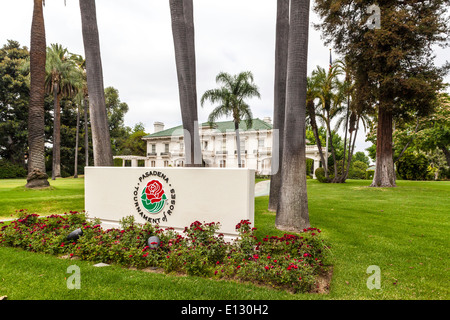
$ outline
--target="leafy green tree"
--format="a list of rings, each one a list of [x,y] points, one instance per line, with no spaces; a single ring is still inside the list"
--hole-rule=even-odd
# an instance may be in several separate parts
[[[141,138],[147,135],[143,123],[139,123],[134,126],[132,130],[127,126],[127,131],[131,131],[123,142],[119,147],[118,153],[123,154],[129,154],[141,156],[146,156],[146,142]]]
[[[218,88],[208,90],[201,96],[201,105],[204,106],[205,101],[209,101],[214,104],[218,102],[218,104],[209,115],[208,121],[212,124],[218,119],[224,116],[230,116],[233,118],[236,135],[236,141],[238,160],[238,166],[241,167],[241,155],[239,129],[239,125],[242,120],[245,120],[248,128],[252,127],[252,120],[253,118],[250,106],[243,100],[255,97],[261,98],[258,87],[254,83],[253,75],[250,71],[246,71],[234,76],[224,72],[219,73],[216,78],[216,83],[223,86]]]
[[[411,152],[406,152],[404,156],[397,162],[397,171],[400,177],[407,180],[426,180],[428,173],[429,162],[427,158],[423,153]]]
[[[358,152],[356,152],[353,156],[352,161],[360,161],[364,163],[368,166],[370,165],[370,160],[368,156],[366,156],[364,152],[360,151]]]
[[[440,96],[438,105],[432,115],[425,119],[424,129],[419,131],[418,136],[416,140],[419,148],[425,151],[431,151],[435,149],[441,150],[445,156],[447,164],[450,168],[450,149],[449,151],[450,143],[450,95],[446,93]]]
[[[353,159],[353,161],[351,163],[349,172],[348,177],[351,179],[365,179],[366,175],[366,171],[368,167],[367,163],[366,163],[362,161]]]
[[[109,129],[111,141],[112,142],[113,154],[117,154],[121,152],[119,150],[121,143],[122,145],[129,135],[129,130],[125,127],[124,122],[124,118],[129,109],[128,104],[120,100],[118,88],[110,87],[105,88],[105,103],[107,111]]]
[[[376,168],[374,177],[371,187],[395,187],[395,179],[392,144],[393,119],[413,110],[425,115],[431,111],[435,105],[438,92],[442,87],[443,76],[447,71],[447,66],[443,68],[436,67],[434,62],[433,45],[440,44],[445,46],[450,32],[447,14],[449,0],[425,1],[409,0],[403,1],[389,0],[376,2],[379,12],[374,14],[369,8],[373,8],[371,0],[341,0],[337,1],[317,0],[315,4],[315,10],[323,20],[318,26],[322,31],[327,44],[333,43],[336,51],[347,58],[355,72],[355,97],[359,106],[373,109],[377,115]],[[368,24],[373,18],[380,21],[380,25]]]
[[[12,163],[25,167],[25,155],[27,151],[27,140],[28,136],[27,127],[27,122],[29,98],[29,70],[23,67],[29,58],[29,50],[25,47],[21,47],[17,41],[9,40],[0,51],[0,158],[4,159]]]

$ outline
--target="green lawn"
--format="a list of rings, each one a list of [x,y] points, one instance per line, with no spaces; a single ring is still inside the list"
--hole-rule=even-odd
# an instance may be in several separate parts
[[[300,294],[294,295],[281,291],[239,283],[211,280],[194,277],[182,277],[128,270],[113,266],[105,268],[94,268],[90,262],[72,261],[10,248],[0,248],[0,296],[7,295],[9,299],[217,299],[412,299],[449,299],[449,234],[450,182],[431,182],[397,181],[398,188],[368,188],[369,181],[350,180],[343,185],[323,184],[308,179],[308,196],[311,225],[322,229],[322,234],[331,245],[331,262],[335,266],[329,294]],[[24,191],[25,180],[0,180],[0,216],[7,217],[17,209],[24,209],[41,214],[66,212],[72,210],[82,210],[84,199],[84,179],[59,179],[51,182],[53,190]],[[267,211],[268,197],[258,197],[255,201],[255,223],[258,237],[283,234],[274,228],[275,214]],[[77,264],[81,269],[81,290],[68,290],[66,286],[67,266]],[[366,271],[370,265],[377,265],[381,271],[381,289],[368,290],[366,283],[369,276]]]
[[[84,178],[75,179],[71,178],[64,178],[66,179],[49,180],[52,187],[39,190],[30,190],[25,188],[26,180],[20,179],[6,179],[0,180],[0,218],[7,217],[16,216],[16,210],[27,209],[29,213],[37,213],[41,215],[56,214],[62,214],[71,210],[80,211],[84,209]]]

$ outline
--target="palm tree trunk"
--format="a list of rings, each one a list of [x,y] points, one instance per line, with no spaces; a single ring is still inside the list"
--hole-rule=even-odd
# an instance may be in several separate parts
[[[326,167],[325,162],[325,158],[318,130],[318,128],[316,120],[314,107],[314,103],[315,102],[311,101],[310,102],[306,104],[306,106],[308,110],[310,121],[315,140],[316,140],[316,144],[318,148],[321,161],[324,168],[325,169]],[[324,170],[324,173],[327,180],[328,180],[329,175],[328,174],[328,170]],[[316,169],[318,168],[314,168],[314,170]]]
[[[286,96],[286,85],[287,63],[288,50],[289,30],[289,0],[277,0],[277,7],[276,35],[275,58],[275,69],[274,92],[274,112],[273,129],[278,131],[278,140],[274,134],[272,146],[278,145],[278,155],[272,154],[272,165],[270,185],[268,210],[276,212],[279,200],[279,193],[281,185],[281,168],[283,149],[283,139],[282,135],[284,131]],[[278,161],[273,160],[277,155]],[[276,149],[272,147],[273,151]]]
[[[198,132],[198,117],[195,87],[193,83],[195,80],[195,56],[193,22],[193,12],[192,1],[186,0],[182,1],[178,0],[170,0],[170,8],[172,24],[172,31],[175,51],[175,55],[180,101],[180,105],[183,127],[185,131],[184,137],[185,149],[185,166],[202,166],[202,161],[199,135]]]
[[[80,112],[78,104],[77,107],[77,111],[76,130],[75,151],[74,168],[74,178],[78,178],[78,154],[79,136],[79,132],[80,116]]]
[[[94,166],[112,166],[113,162],[112,151],[109,128],[104,93],[104,89],[102,67],[98,29],[97,24],[95,0],[79,0],[82,24],[83,41],[85,52],[87,79],[91,124],[94,161]]]
[[[53,86],[54,106],[54,118],[53,139],[52,162],[52,180],[56,180],[56,177],[61,177],[60,152],[60,146],[61,142],[60,135],[61,120],[60,109],[60,97],[58,93],[58,84],[54,82]]]
[[[45,79],[46,73],[45,69],[46,59],[46,44],[45,29],[43,13],[43,4],[42,0],[34,0],[34,5],[31,32],[30,55],[30,100],[28,114],[28,143],[29,147],[28,170],[27,182],[26,187],[31,188],[49,186],[48,177],[46,173],[45,162],[45,128],[44,115]]]
[[[347,105],[345,125],[344,145],[344,149],[343,153],[344,157],[343,156],[342,171],[343,175],[340,177],[341,181],[341,182],[345,182],[345,179],[347,178],[344,177],[346,157],[347,145],[348,124],[349,119],[350,101],[350,95],[347,95]],[[350,148],[351,140],[350,138],[349,145],[349,150]],[[349,155],[350,157],[350,152]]]
[[[305,124],[306,110],[307,72],[308,36],[309,26],[309,0],[292,0],[291,3],[288,54],[286,103],[282,174],[282,183],[280,191],[280,199],[275,224],[278,229],[293,232],[300,232],[305,228],[310,227],[309,218],[306,179],[306,154],[305,150],[306,130]]]
[[[84,129],[85,135],[84,139],[85,155],[85,165],[88,166],[89,166],[89,133],[88,126],[89,128],[88,121],[88,104],[87,97],[85,97],[83,101],[84,105]]]
[[[337,182],[337,181],[339,177],[338,176],[337,164],[335,151],[333,143],[333,138],[331,130],[331,121],[328,112],[327,113],[326,118],[326,122],[327,130],[329,137],[329,142],[331,149],[334,165],[333,164],[334,170],[334,177],[332,181],[333,182]]]
[[[237,152],[238,164],[238,168],[240,168],[242,167],[241,156],[240,140],[239,127],[239,123],[235,118],[234,122],[235,128],[236,140]]]
[[[392,111],[388,110],[381,102],[378,111],[378,125],[377,130],[376,153],[376,166],[373,180],[371,187],[396,187],[393,158],[392,141]]]
[[[358,114],[356,121],[356,127],[354,131],[353,144],[352,141],[352,137],[353,131],[351,132],[349,140],[348,160],[346,168],[341,178],[341,183],[345,183],[346,180],[348,176],[349,170],[354,152],[357,135],[359,127],[359,123],[360,117]]]

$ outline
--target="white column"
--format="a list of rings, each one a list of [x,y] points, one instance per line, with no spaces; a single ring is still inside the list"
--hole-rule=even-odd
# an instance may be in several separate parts
[[[320,164],[320,160],[316,159],[314,159],[314,163],[313,174],[313,179],[316,179],[315,172],[316,169],[319,168]]]

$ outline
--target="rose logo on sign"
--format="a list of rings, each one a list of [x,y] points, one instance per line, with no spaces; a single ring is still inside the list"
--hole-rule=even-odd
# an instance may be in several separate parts
[[[157,180],[153,180],[148,182],[147,186],[143,189],[141,197],[141,202],[145,209],[150,213],[159,213],[163,208],[167,199],[165,192],[161,183]]]
[[[167,222],[169,216],[173,214],[175,206],[176,200],[175,190],[169,182],[169,178],[163,173],[159,171],[148,171],[141,175],[137,184],[134,189],[133,196],[134,194],[133,200],[137,213],[144,219],[151,223],[158,224],[162,222]]]

